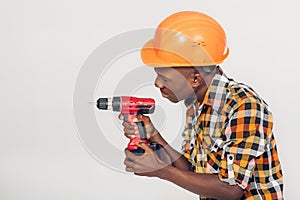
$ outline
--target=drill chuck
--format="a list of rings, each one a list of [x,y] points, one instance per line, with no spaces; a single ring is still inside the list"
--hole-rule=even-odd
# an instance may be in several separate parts
[[[108,110],[108,98],[99,98],[97,101],[97,107],[102,110]]]
[[[97,101],[97,105],[98,109],[105,110],[121,111],[121,97],[115,97],[111,98],[99,98]]]

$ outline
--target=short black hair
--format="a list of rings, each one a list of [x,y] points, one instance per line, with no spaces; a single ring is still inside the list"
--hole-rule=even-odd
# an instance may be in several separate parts
[[[212,65],[208,66],[198,66],[194,67],[200,74],[201,72],[205,74],[210,74],[215,72],[217,68],[217,65]]]
[[[175,67],[171,67],[174,69],[178,71],[186,77],[187,77],[191,74],[193,73],[195,74],[199,73],[203,75],[207,75],[211,74],[215,72],[217,68],[217,65],[213,65],[209,66],[189,66]]]

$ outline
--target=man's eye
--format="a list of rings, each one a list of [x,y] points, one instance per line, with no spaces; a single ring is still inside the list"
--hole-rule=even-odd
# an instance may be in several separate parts
[[[163,79],[164,82],[168,82],[168,80],[167,79]]]
[[[165,83],[169,81],[170,80],[162,76],[159,76],[161,81],[165,82]]]

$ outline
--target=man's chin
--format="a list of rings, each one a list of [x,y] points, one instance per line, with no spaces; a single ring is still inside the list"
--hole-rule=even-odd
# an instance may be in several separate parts
[[[178,103],[179,102],[178,98],[174,95],[170,95],[162,92],[162,94],[161,92],[162,97],[167,99],[173,103]]]
[[[176,98],[165,97],[167,98],[167,99],[173,103],[178,103],[180,101]]]

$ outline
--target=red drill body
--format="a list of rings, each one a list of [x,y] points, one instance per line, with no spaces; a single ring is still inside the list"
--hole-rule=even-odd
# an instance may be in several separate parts
[[[128,96],[120,96],[122,97],[104,98],[99,98],[97,102],[97,107],[100,109],[117,111],[121,113],[124,117],[124,121],[128,121],[129,123],[136,124],[138,128],[139,134],[136,134],[136,138],[130,139],[130,141],[128,144],[128,148],[129,150],[138,154],[143,153],[142,150],[136,144],[140,142],[143,142],[149,145],[149,143],[147,139],[145,128],[143,122],[139,122],[135,123],[132,120],[139,114],[150,114],[154,112],[155,107],[155,103],[154,99],[150,98],[140,98]]]

